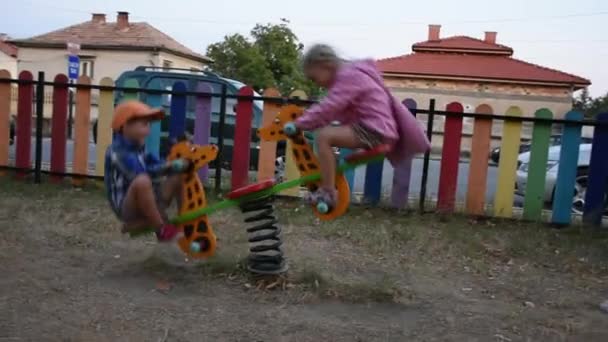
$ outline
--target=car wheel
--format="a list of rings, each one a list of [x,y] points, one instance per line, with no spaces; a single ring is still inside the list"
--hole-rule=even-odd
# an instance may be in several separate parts
[[[572,206],[572,212],[578,214],[582,214],[584,209],[585,203],[585,199],[587,187],[588,179],[588,169],[579,169],[576,176],[574,194]]]

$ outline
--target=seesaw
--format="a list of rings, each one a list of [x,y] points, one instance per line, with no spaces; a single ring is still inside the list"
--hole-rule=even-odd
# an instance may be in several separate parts
[[[302,177],[277,184],[272,180],[267,180],[238,189],[231,192],[227,195],[228,199],[219,202],[196,210],[184,213],[170,220],[172,224],[178,225],[193,221],[203,216],[209,215],[221,210],[240,205],[257,199],[274,195],[291,188],[309,184],[309,183],[319,181],[321,178],[320,172],[316,172]],[[381,145],[373,149],[354,153],[345,158],[344,162],[338,166],[337,173],[341,174],[348,170],[354,169],[360,166],[370,163],[384,160],[385,154],[390,149],[385,145]],[[129,233],[131,237],[135,237],[154,232],[154,229],[150,228],[133,233]]]

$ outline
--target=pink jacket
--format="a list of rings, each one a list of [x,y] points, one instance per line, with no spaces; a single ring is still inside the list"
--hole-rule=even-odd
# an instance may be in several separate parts
[[[391,95],[389,91],[384,85],[382,78],[373,60],[363,60],[348,63],[343,65],[338,72],[334,83],[330,88],[327,96],[321,102],[310,107],[297,121],[299,128],[306,130],[312,130],[329,125],[333,121],[338,121],[342,124],[350,124],[357,123],[383,136],[386,143],[393,145],[393,150],[386,156],[394,166],[404,159],[412,158],[416,153],[424,153],[430,148],[430,144],[421,126],[407,108]]]

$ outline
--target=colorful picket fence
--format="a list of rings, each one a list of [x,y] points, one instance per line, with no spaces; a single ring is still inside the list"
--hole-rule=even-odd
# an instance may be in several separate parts
[[[497,119],[489,105],[481,104],[475,111],[468,179],[464,212],[471,215],[488,215],[500,217],[513,217],[513,204],[522,121],[516,118],[525,115],[519,107],[511,107],[504,114],[509,118],[504,121],[496,190],[490,213],[485,199],[492,123]],[[91,91],[99,91],[95,176],[102,176],[104,168],[104,153],[113,138],[110,126],[115,99],[112,79],[104,78],[100,82],[101,90],[78,86],[76,93],[76,107],[74,121],[74,154],[72,158],[72,174],[84,177],[71,177],[74,185],[82,185],[88,172]],[[565,116],[561,152],[550,222],[562,225],[570,224],[572,219],[571,210],[577,174],[583,114],[569,111]],[[543,221],[544,197],[552,119],[556,114],[541,108],[535,112],[531,152],[523,208],[523,218],[532,221]],[[463,104],[454,102],[447,105],[443,146],[437,193],[437,211],[448,214],[457,212],[457,189],[463,125]],[[608,112],[598,116],[593,141],[583,219],[590,224],[600,225],[604,212],[608,177],[608,159],[604,156],[608,150]],[[231,188],[237,188],[250,183],[250,150],[253,128],[253,89],[244,86],[238,93],[233,144]],[[53,181],[59,181],[67,169],[66,157],[68,90],[68,78],[64,75],[57,75],[54,79],[52,93],[53,102],[50,169]],[[31,143],[34,94],[33,74],[24,70],[18,76],[17,109],[17,130],[14,166],[19,169],[32,169]],[[200,94],[195,96],[194,143],[209,144],[211,131],[212,98],[210,85],[202,82],[196,88]],[[0,71],[0,117],[0,166],[9,164],[9,152],[8,135],[12,86],[6,81],[12,77],[6,70]],[[172,88],[168,134],[170,138],[177,138],[186,131],[187,96],[185,83],[177,80]],[[411,197],[410,186],[413,162],[409,160],[394,167],[390,203],[395,208],[406,208]],[[363,201],[372,204],[380,203],[383,195],[382,180],[385,164],[378,162],[366,166],[363,190]],[[257,179],[262,180],[274,177],[277,142],[261,142],[259,148]],[[158,82],[153,82],[144,89],[133,79],[125,85],[124,99],[138,99],[140,93],[146,93],[146,103],[156,108],[162,104],[162,94],[153,91],[163,90]],[[159,156],[161,140],[160,122],[152,126],[146,145],[147,151]],[[270,123],[281,108],[279,101],[264,101],[262,125]],[[287,143],[286,180],[299,177]],[[415,115],[421,111],[413,99],[407,99],[402,102]],[[267,89],[263,96],[269,98],[280,98],[281,94],[275,89]],[[77,85],[88,85],[92,82],[85,76],[77,80]],[[304,99],[307,95],[296,91],[288,96]],[[199,174],[204,181],[208,179],[208,169]],[[351,188],[354,182],[353,172],[347,175]],[[16,175],[22,179],[26,172],[20,171]],[[297,195],[297,188],[286,195]],[[342,156],[351,153],[343,149]]]

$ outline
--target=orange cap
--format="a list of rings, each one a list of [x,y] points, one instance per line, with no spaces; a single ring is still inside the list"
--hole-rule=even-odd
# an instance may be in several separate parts
[[[151,121],[160,120],[164,117],[164,111],[160,108],[152,108],[142,102],[134,100],[128,100],[116,106],[111,128],[115,131],[118,131],[130,120],[138,118],[147,118]]]

